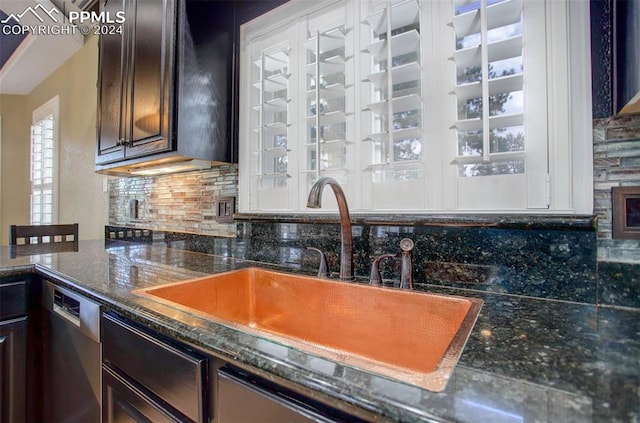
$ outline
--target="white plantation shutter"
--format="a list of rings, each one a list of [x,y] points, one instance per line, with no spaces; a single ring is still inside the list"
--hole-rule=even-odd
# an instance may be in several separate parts
[[[35,111],[31,128],[30,159],[30,179],[31,183],[30,206],[30,224],[54,224],[57,218],[56,213],[55,194],[56,133],[58,102],[56,97]]]
[[[250,126],[250,176],[252,203],[257,204],[266,209],[281,209],[289,206],[290,178],[291,178],[289,162],[291,130],[290,101],[291,84],[290,57],[291,50],[287,38],[288,32],[284,31],[279,34],[254,41],[249,47],[251,67],[250,78],[250,100],[251,110],[249,122]]]
[[[578,9],[578,35],[588,27],[588,15],[580,4],[559,0],[339,0],[312,2],[294,0],[241,27],[240,211],[310,211],[305,206],[310,186],[321,176],[332,176],[342,183],[353,211],[485,211],[570,210],[580,175],[590,169],[588,140],[573,140],[571,134],[589,133],[587,107],[575,107],[576,99],[588,97],[587,91],[573,89],[575,76],[569,77],[569,53],[579,65],[588,62],[588,49],[583,56],[570,50],[573,41],[584,50],[584,45],[570,39],[569,9]],[[327,190],[320,214],[336,206],[332,194]],[[574,154],[582,161],[575,167],[571,160]]]
[[[369,101],[364,106],[362,118],[367,129],[363,135],[364,156],[369,157],[366,167],[369,176],[363,180],[364,186],[370,183],[370,197],[364,196],[365,207],[375,209],[424,209],[423,115],[421,33],[421,6],[417,0],[401,1],[373,1],[362,4],[366,34],[364,50],[364,60],[368,65],[368,72],[363,81],[365,92],[363,96]]]
[[[321,176],[331,176],[339,180],[347,192],[356,183],[349,183],[348,154],[353,145],[353,100],[353,23],[343,4],[324,9],[320,3],[319,11],[306,14],[295,20],[280,23],[276,29],[252,38],[245,47],[243,57],[253,64],[248,74],[243,66],[240,80],[250,78],[250,95],[245,98],[251,105],[249,137],[251,141],[248,155],[242,156],[244,147],[241,143],[241,157],[247,157],[251,164],[249,181],[240,174],[241,186],[247,182],[251,187],[249,196],[240,198],[241,205],[247,200],[247,209],[268,211],[305,209],[306,196],[312,184]],[[327,207],[335,201],[327,195]]]
[[[456,80],[452,95],[456,96],[457,112],[453,126],[456,132],[456,152],[451,163],[457,168],[456,209],[522,209],[534,207],[547,207],[545,189],[547,149],[547,134],[529,130],[530,122],[525,117],[525,103],[547,93],[535,93],[525,80],[544,79],[544,73],[532,77],[535,70],[531,60],[526,59],[527,48],[543,42],[544,38],[536,39],[533,31],[525,35],[524,15],[529,12],[523,8],[523,0],[453,0],[454,14],[452,24],[456,46],[452,59],[455,64]],[[544,109],[538,109],[536,113],[546,113]],[[535,58],[544,62],[544,56]]]
[[[308,193],[314,182],[320,177],[331,176],[340,182],[347,195],[351,196],[354,188],[352,164],[348,160],[353,156],[354,140],[353,126],[354,56],[354,31],[352,13],[343,5],[313,13],[300,20],[299,32],[302,39],[300,59],[300,73],[305,76],[299,81],[302,101],[299,110],[304,110],[301,120],[298,137],[302,141],[299,158],[301,177],[299,197],[299,207],[304,209]],[[335,200],[330,193],[322,207],[331,207],[335,205]]]

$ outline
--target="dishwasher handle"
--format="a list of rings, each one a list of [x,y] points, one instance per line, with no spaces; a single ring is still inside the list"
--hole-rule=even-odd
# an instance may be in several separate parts
[[[80,328],[81,324],[80,315],[80,302],[76,299],[66,295],[58,289],[54,289],[53,294],[53,312],[64,318],[77,327]]]
[[[97,303],[70,290],[59,286],[50,281],[46,281],[44,300],[44,307],[50,312],[59,316],[96,342],[100,342],[100,318],[101,306]]]

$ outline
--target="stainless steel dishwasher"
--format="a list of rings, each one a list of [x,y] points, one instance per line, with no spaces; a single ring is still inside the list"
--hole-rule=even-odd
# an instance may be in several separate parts
[[[47,281],[44,291],[44,306],[47,311],[44,318],[43,361],[43,415],[47,422],[83,423],[100,422],[101,388],[100,305],[76,293]]]

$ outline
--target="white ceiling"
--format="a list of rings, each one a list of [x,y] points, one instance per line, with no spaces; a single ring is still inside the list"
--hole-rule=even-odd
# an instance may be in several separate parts
[[[29,94],[32,90],[84,45],[84,37],[78,29],[71,29],[61,30],[62,26],[72,28],[62,13],[48,0],[1,0],[0,9],[8,15],[12,14],[19,18],[19,25],[24,25],[56,27],[56,32],[69,32],[65,34],[29,34],[18,47],[0,71],[0,94]],[[51,11],[53,7],[58,11],[51,14],[59,21],[57,23],[43,12],[39,14],[43,21],[39,20],[31,11],[24,12],[30,7],[35,9],[37,5],[36,11]]]

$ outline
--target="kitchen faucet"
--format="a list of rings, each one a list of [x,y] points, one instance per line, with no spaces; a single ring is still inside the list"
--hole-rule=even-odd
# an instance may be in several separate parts
[[[404,289],[413,289],[413,256],[412,252],[414,247],[414,241],[409,238],[403,238],[400,242],[400,254],[391,253],[387,254],[383,254],[375,258],[372,263],[370,277],[370,285],[380,285],[382,281],[378,263],[383,259],[400,257],[400,279],[399,288]]]
[[[334,178],[328,177],[322,177],[313,184],[308,197],[307,207],[312,208],[321,208],[321,202],[322,192],[325,185],[330,185],[336,198],[339,210],[341,230],[341,252],[340,275],[340,280],[353,280],[353,248],[351,222],[347,202],[343,191],[339,183]]]

